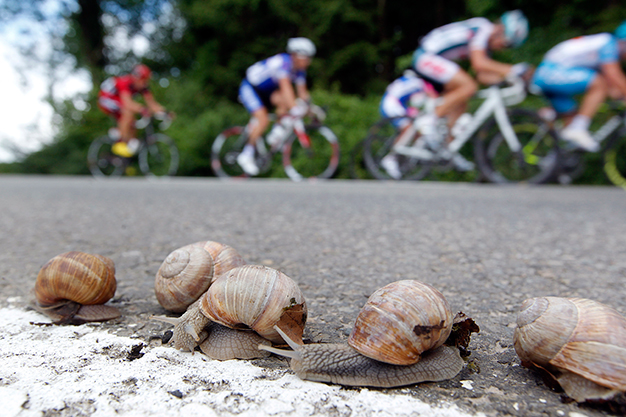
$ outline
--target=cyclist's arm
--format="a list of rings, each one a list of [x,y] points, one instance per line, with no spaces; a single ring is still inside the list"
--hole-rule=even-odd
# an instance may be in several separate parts
[[[153,114],[156,113],[165,112],[165,108],[158,103],[154,98],[154,97],[150,91],[143,92],[143,96],[147,106]]]
[[[278,80],[279,89],[282,95],[286,105],[288,109],[293,108],[296,104],[296,97],[292,83],[289,77],[285,77]]]
[[[310,100],[310,95],[307,87],[306,84],[296,84],[296,88],[297,96],[301,99],[308,103]]]
[[[132,94],[128,91],[120,91],[120,99],[123,107],[130,110],[135,113],[141,113],[144,107],[142,104],[137,102],[132,99]]]
[[[490,58],[485,50],[481,49],[477,49],[470,52],[470,63],[472,67],[478,75],[477,77],[480,82],[484,84],[492,84],[500,82],[503,78],[507,76],[511,70],[512,65],[499,62]]]
[[[617,89],[621,92],[623,98],[626,98],[626,76],[622,70],[619,62],[610,62],[602,64],[601,69],[602,73],[606,78],[610,86]]]

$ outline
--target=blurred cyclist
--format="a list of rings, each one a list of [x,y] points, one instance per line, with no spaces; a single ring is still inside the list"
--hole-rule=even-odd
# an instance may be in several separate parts
[[[589,131],[590,121],[610,92],[626,99],[626,77],[620,65],[620,59],[626,62],[626,20],[617,29],[614,34],[606,33],[578,37],[559,43],[546,53],[533,78],[533,83],[542,90],[558,114],[564,116],[569,123],[561,132],[561,137],[587,151],[594,152],[599,149],[599,143],[594,140]],[[577,112],[577,104],[573,96],[584,93],[580,106]]]
[[[435,97],[437,95],[432,86],[417,76],[415,72],[411,70],[405,70],[403,75],[392,82],[386,89],[381,101],[379,109],[382,117],[392,119],[391,122],[398,132],[394,145],[405,142],[408,142],[411,138],[408,132],[412,121],[411,117],[417,116],[418,108],[422,106],[427,96]],[[390,153],[381,159],[381,165],[390,176],[395,179],[400,179],[402,175],[399,166],[396,154],[392,148]]]
[[[269,107],[276,107],[276,114],[280,117],[288,114],[295,117],[303,117],[307,110],[306,106],[296,102],[296,95],[305,102],[309,102],[310,98],[306,83],[306,72],[317,49],[311,40],[301,37],[288,39],[286,52],[276,55],[254,64],[247,69],[245,78],[240,85],[239,98],[252,117],[249,126],[249,139],[241,154],[237,158],[237,162],[248,175],[256,175],[260,172],[254,160],[255,145],[257,141],[269,126]],[[294,92],[293,82],[296,88]]]
[[[132,157],[138,149],[140,144],[136,137],[135,124],[136,114],[150,114],[165,113],[165,109],[155,100],[149,89],[148,83],[151,76],[151,69],[145,65],[141,64],[134,67],[130,74],[106,79],[101,85],[98,101],[99,108],[116,119],[120,137],[118,141],[112,146],[113,153],[123,157]],[[132,99],[137,95],[142,95],[145,101],[146,106]]]
[[[488,53],[510,47],[518,47],[526,40],[528,33],[528,21],[520,9],[504,13],[496,24],[485,18],[478,17],[446,25],[431,31],[420,41],[420,45],[413,56],[413,66],[418,75],[433,85],[437,91],[442,92],[441,103],[436,108],[431,123],[436,126],[438,118],[446,117],[448,127],[452,127],[457,119],[465,112],[469,99],[476,93],[478,86],[476,81],[454,61],[469,59],[470,66],[475,71],[478,82],[485,84],[494,84],[500,82],[509,75],[522,76],[528,72],[529,66],[523,63],[512,65],[493,60]],[[473,164],[458,154],[452,158],[458,170],[473,170]]]

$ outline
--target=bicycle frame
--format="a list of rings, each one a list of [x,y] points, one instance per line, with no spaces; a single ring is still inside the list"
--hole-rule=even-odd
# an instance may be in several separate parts
[[[288,129],[280,140],[276,143],[272,145],[266,142],[266,137],[262,136],[256,143],[257,152],[264,157],[267,153],[277,153],[283,151],[288,138],[293,134],[295,134],[303,148],[310,148],[311,144],[311,140],[309,136],[306,132],[305,126],[302,118],[293,118],[292,122],[287,124]],[[278,123],[278,121],[274,115],[271,119],[276,123]],[[249,133],[249,124],[247,124],[245,132]]]
[[[601,143],[618,130],[622,125],[626,125],[626,114],[616,115],[612,117],[593,134],[594,139],[598,142]]]
[[[517,137],[507,116],[506,107],[520,103],[525,99],[526,93],[524,83],[521,79],[514,79],[511,86],[503,88],[496,85],[489,87],[478,92],[476,96],[484,100],[477,110],[472,114],[472,119],[468,126],[457,136],[453,140],[448,146],[448,150],[453,153],[458,152],[472,136],[473,137],[483,124],[493,115],[509,147],[513,152],[517,152],[521,150],[521,145]],[[426,149],[413,146],[403,146],[396,150],[397,153],[426,160],[431,160],[435,157],[434,153]],[[437,99],[430,99],[430,103],[426,105],[434,108]],[[417,130],[414,123],[412,129]]]

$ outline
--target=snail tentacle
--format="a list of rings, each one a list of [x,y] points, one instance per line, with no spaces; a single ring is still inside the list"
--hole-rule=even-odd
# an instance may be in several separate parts
[[[263,345],[259,345],[257,349],[263,350],[282,356],[290,358],[296,360],[300,361],[302,358],[302,353],[301,353],[303,345],[296,342],[283,331],[282,331],[278,325],[273,325],[274,329],[293,350],[291,351],[276,348],[269,346]]]

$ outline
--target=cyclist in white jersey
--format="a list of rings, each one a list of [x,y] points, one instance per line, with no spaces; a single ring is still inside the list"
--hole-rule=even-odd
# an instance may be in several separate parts
[[[441,103],[436,107],[431,123],[435,126],[437,118],[446,117],[448,126],[452,127],[457,119],[466,111],[468,101],[478,90],[478,83],[454,61],[469,59],[471,68],[476,72],[476,79],[482,84],[494,84],[500,82],[509,74],[521,76],[529,71],[529,66],[523,63],[512,65],[493,60],[488,53],[492,51],[501,50],[510,47],[518,47],[526,40],[528,33],[528,21],[520,9],[504,13],[496,24],[485,18],[478,17],[446,25],[433,30],[423,38],[413,57],[413,66],[418,75],[428,81],[442,94]],[[473,170],[473,164],[456,154],[453,161],[459,170]]]
[[[289,38],[287,45],[287,53],[282,53],[256,63],[247,69],[245,78],[240,85],[239,96],[241,101],[251,115],[249,130],[249,139],[241,154],[237,158],[237,162],[248,175],[257,175],[259,170],[255,163],[254,154],[256,142],[269,126],[269,107],[276,106],[276,113],[279,117],[288,114],[298,118],[305,114],[307,108],[296,101],[296,96],[305,102],[309,102],[309,94],[306,84],[306,72],[316,51],[315,45],[308,38]],[[294,92],[293,83],[296,87]]]
[[[614,34],[606,33],[578,37],[560,43],[548,51],[533,77],[533,84],[541,89],[557,112],[563,116],[568,124],[561,132],[561,137],[588,151],[595,152],[600,148],[588,130],[591,120],[610,92],[626,99],[626,77],[620,65],[620,60],[626,61],[626,20],[617,29]],[[584,94],[580,106],[577,111],[577,104],[573,97],[580,94]]]

